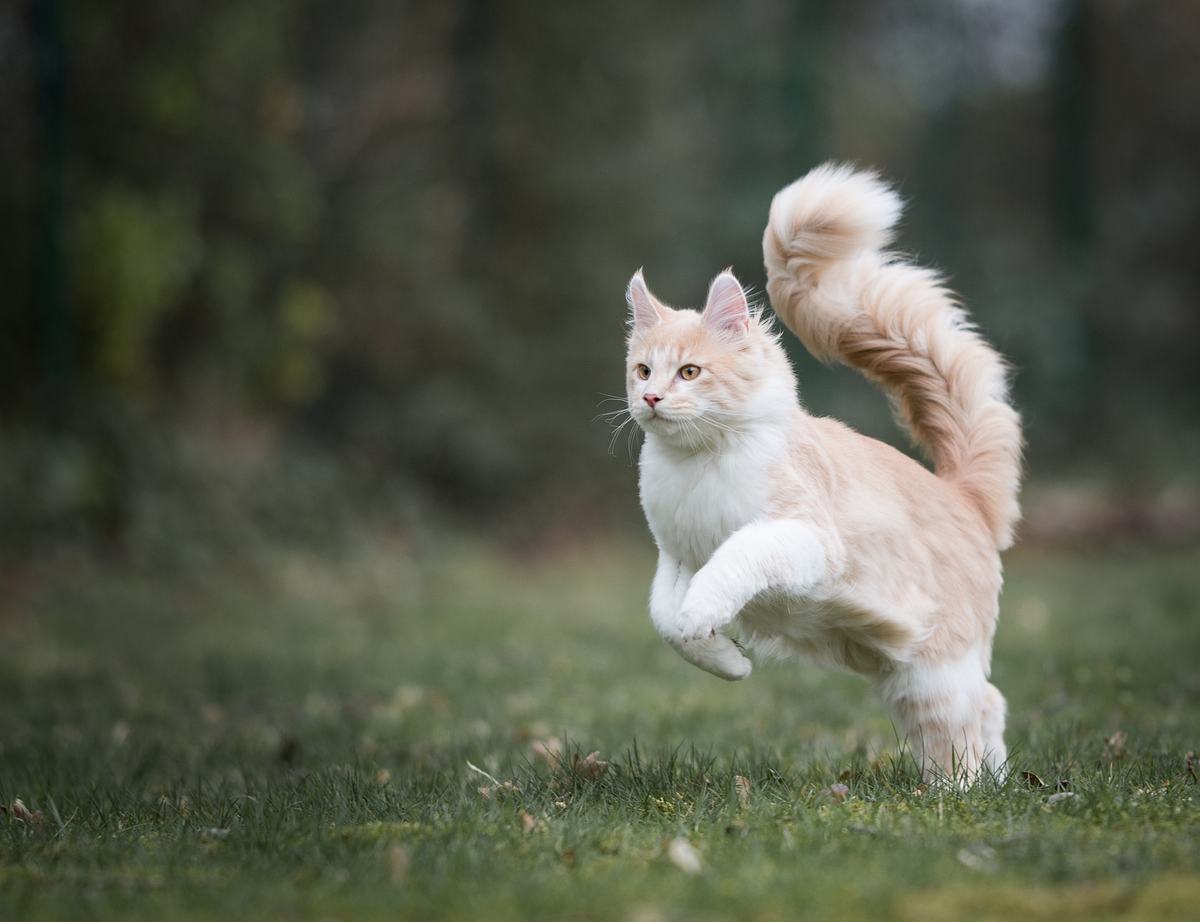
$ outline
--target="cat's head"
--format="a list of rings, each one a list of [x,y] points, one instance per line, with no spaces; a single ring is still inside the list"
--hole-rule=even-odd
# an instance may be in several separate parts
[[[750,306],[740,283],[728,269],[712,281],[703,311],[670,309],[650,292],[640,270],[632,277],[627,290],[630,318],[626,371],[627,399],[629,412],[643,430],[686,447],[710,449],[725,443],[726,437],[787,414],[795,405],[795,380],[788,361],[769,322]]]

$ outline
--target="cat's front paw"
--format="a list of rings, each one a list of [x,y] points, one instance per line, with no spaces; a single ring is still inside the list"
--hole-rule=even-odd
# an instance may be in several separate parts
[[[743,653],[739,643],[725,635],[712,630],[705,634],[675,637],[670,639],[671,644],[682,657],[697,667],[728,681],[735,681],[743,679],[750,675],[752,670],[752,662]]]

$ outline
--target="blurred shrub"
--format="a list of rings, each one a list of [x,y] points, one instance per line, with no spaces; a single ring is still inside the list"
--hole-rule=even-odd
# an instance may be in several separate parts
[[[203,253],[195,227],[195,208],[176,197],[162,197],[152,200],[125,189],[109,186],[98,189],[80,211],[76,233],[76,249],[73,261],[74,301],[80,310],[81,340],[88,348],[86,359],[100,385],[136,393],[153,383],[155,334],[165,315],[176,309]]]
[[[329,551],[341,548],[358,528],[379,528],[402,536],[423,513],[410,487],[395,479],[383,484],[353,473],[318,450],[296,451],[267,430],[213,431],[174,431],[133,421],[125,413],[102,419],[101,412],[85,430],[59,436],[36,430],[6,431],[0,447],[0,508],[5,509],[6,527],[0,533],[0,561],[51,555],[60,547],[81,548],[137,566],[196,569],[219,563],[252,562],[256,553],[281,544]]]
[[[1200,437],[1200,281],[1193,245],[1200,233],[1200,7],[1071,0],[831,3],[746,0],[737,11],[670,0],[616,16],[608,4],[389,3],[80,0],[65,5],[61,49],[27,3],[0,7],[0,117],[14,129],[0,136],[1,200],[23,232],[0,255],[8,300],[0,317],[0,410],[16,434],[3,502],[17,504],[30,528],[65,528],[73,513],[136,544],[145,522],[191,507],[171,498],[227,491],[230,523],[253,505],[274,456],[301,481],[299,454],[310,452],[344,484],[393,482],[481,528],[637,519],[632,469],[621,446],[609,460],[607,427],[590,422],[603,398],[622,392],[623,285],[639,264],[668,303],[696,304],[714,272],[731,264],[749,285],[761,284],[760,233],[772,192],[825,157],[878,165],[912,203],[898,244],[946,270],[985,331],[1012,360],[1034,468],[1041,477],[1097,472],[1128,489],[1195,473],[1189,460]],[[806,403],[875,436],[902,443],[879,393],[850,375],[822,368],[790,341]],[[218,432],[269,432],[273,450],[252,463]],[[45,88],[55,60],[66,60],[66,98],[56,111]],[[69,141],[61,170],[44,155],[58,125]],[[196,499],[197,523],[223,507]],[[193,468],[210,450],[213,475]]]

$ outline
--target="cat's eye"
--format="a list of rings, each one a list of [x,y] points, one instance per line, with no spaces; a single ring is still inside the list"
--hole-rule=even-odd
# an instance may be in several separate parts
[[[638,364],[635,369],[635,372],[638,378],[642,380],[648,380],[652,371],[646,364]]]
[[[693,380],[698,377],[701,371],[700,367],[692,364],[688,364],[680,368],[679,373],[684,380]]]

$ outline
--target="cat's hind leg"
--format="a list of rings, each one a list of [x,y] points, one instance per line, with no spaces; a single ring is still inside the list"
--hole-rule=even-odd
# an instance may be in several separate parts
[[[1004,697],[994,685],[988,683],[984,691],[981,727],[983,742],[983,766],[999,781],[1006,774],[1007,750],[1004,740],[1007,707]]]
[[[946,661],[908,663],[899,665],[880,681],[880,692],[892,715],[902,742],[914,756],[926,780],[946,780],[963,786],[974,783],[989,757],[989,740],[985,735],[985,728],[995,734],[995,712],[987,709],[995,700],[989,698],[989,690],[995,690],[987,683],[978,651],[970,651],[967,655]]]

